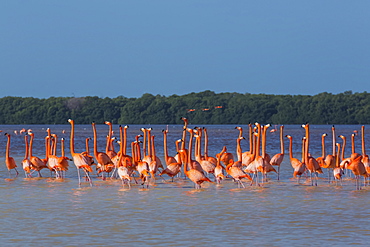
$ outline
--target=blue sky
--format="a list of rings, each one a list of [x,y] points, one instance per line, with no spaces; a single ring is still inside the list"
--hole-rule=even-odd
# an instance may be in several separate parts
[[[337,94],[349,90],[356,92],[370,92],[370,1],[344,1],[338,0],[316,1],[267,1],[167,0],[129,1],[65,0],[23,1],[0,1],[0,76],[1,84],[0,97],[15,96],[45,98],[62,96],[139,97],[145,93],[158,94],[167,96],[175,94],[180,95],[207,90],[222,92],[310,95],[326,92]]]

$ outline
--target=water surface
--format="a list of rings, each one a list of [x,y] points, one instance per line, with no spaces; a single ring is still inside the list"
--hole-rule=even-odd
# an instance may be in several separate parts
[[[369,215],[369,188],[365,187],[357,192],[352,178],[345,178],[342,186],[332,183],[328,183],[326,170],[320,177],[318,186],[312,186],[309,180],[303,179],[300,185],[292,176],[293,170],[290,164],[287,152],[281,168],[281,180],[277,180],[276,174],[269,174],[270,180],[261,187],[251,186],[245,181],[246,189],[241,189],[229,178],[220,185],[205,183],[202,189],[196,190],[190,181],[178,176],[173,183],[165,176],[166,182],[158,178],[147,190],[140,185],[132,184],[132,188],[123,187],[119,180],[102,181],[93,174],[94,187],[85,182],[79,188],[78,183],[77,172],[72,162],[64,180],[56,179],[50,176],[50,171],[42,170],[42,178],[25,178],[20,163],[24,155],[24,143],[23,136],[14,134],[15,130],[31,128],[35,134],[34,154],[43,158],[45,154],[44,138],[46,134],[46,128],[66,139],[66,152],[69,157],[69,125],[50,125],[17,126],[1,125],[0,129],[4,132],[12,133],[11,146],[11,154],[17,162],[20,174],[17,178],[10,177],[5,166],[5,154],[6,136],[0,136],[0,144],[2,165],[0,169],[1,237],[3,244],[19,246],[48,246],[52,245],[75,246],[91,245],[96,246],[138,245],[185,246],[205,245],[209,246],[242,245],[282,246],[293,245],[313,245],[320,246],[357,244],[366,246],[370,238]],[[238,132],[233,125],[212,125],[207,127],[209,135],[209,154],[213,156],[226,144],[229,152],[235,153],[236,140]],[[182,136],[182,126],[151,125],[147,126],[131,125],[128,130],[128,142],[134,141],[134,136],[141,133],[140,127],[152,127],[156,142],[156,149],[158,156],[163,157],[163,142],[162,129],[168,128],[169,154],[175,155],[174,141]],[[321,156],[321,134],[325,132],[329,134],[326,141],[327,153],[331,153],[331,125],[311,126],[311,146],[310,151],[314,157]],[[285,126],[285,133],[294,136],[293,155],[299,159],[301,154],[300,140],[304,135],[304,129],[297,125]],[[85,151],[85,137],[92,137],[91,125],[76,125],[76,152]],[[271,156],[280,151],[279,132],[267,134],[267,151]],[[337,135],[342,134],[348,137],[346,155],[350,154],[350,135],[361,127],[357,125],[336,126]],[[108,126],[98,124],[99,151],[104,151]],[[248,151],[248,126],[243,126],[247,140],[242,142],[243,151]],[[360,134],[356,139],[356,151],[361,152]],[[118,126],[114,126],[115,135],[119,137]],[[286,152],[289,144],[287,138],[285,144]]]

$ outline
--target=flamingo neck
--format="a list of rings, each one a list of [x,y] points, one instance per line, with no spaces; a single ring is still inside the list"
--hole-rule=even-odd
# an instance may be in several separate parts
[[[362,138],[361,136],[362,142],[362,155],[365,156],[366,156],[365,141],[365,133],[364,126],[361,127]]]
[[[7,134],[7,138],[6,153],[6,158],[8,159],[10,155],[10,134]]]
[[[322,157],[324,158],[326,156],[325,143],[325,135],[322,135]]]
[[[292,138],[289,138],[289,155],[290,159],[293,159],[293,155],[292,150],[293,143]]]
[[[71,126],[70,141],[70,151],[72,155],[75,153],[74,150],[74,122],[71,122]]]
[[[163,130],[163,134],[164,148],[164,155],[166,164],[168,165],[168,154],[167,139],[167,134],[166,129],[164,132]]]
[[[32,133],[30,140],[29,149],[29,156],[32,157],[32,156],[33,152],[32,154],[33,141],[34,137]]]
[[[64,143],[65,145],[64,140],[62,137],[61,142],[61,153],[62,157],[65,157],[65,146]]]
[[[344,137],[343,141],[342,150],[341,157],[343,161],[344,158],[345,148],[346,144],[346,140]]]
[[[25,155],[24,159],[28,159],[29,153],[29,149],[28,151],[29,147],[28,140],[28,135],[25,135],[24,140],[25,138]]]
[[[284,125],[280,126],[280,139],[281,149],[281,153],[284,154],[284,143],[283,132],[284,126],[282,126]]]
[[[336,138],[335,133],[335,129],[333,126],[332,131],[332,143],[333,141],[332,146],[333,149],[332,150],[333,152],[332,153],[334,157],[336,154]]]
[[[237,151],[238,161],[241,162],[242,160],[242,152],[241,145],[240,143],[242,138],[238,138],[237,143]]]
[[[123,154],[126,155],[127,147],[127,129],[128,128],[124,127],[124,134],[123,139],[124,137],[123,142]]]
[[[95,123],[93,123],[92,126],[93,130],[93,134],[94,140],[93,139],[94,147],[94,155],[97,160],[98,155],[97,144],[97,133]]]

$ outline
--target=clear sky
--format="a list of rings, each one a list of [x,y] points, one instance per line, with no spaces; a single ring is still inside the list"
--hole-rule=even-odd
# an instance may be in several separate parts
[[[175,94],[180,95],[208,90],[218,93],[224,92],[309,95],[327,92],[336,94],[349,90],[356,92],[370,91],[370,1],[315,0],[305,1],[289,0],[254,1],[244,0],[236,1],[214,0],[106,0],[29,0],[2,0],[0,4],[0,97],[15,96],[44,98],[64,96],[140,97],[145,93],[158,94],[167,96]]]

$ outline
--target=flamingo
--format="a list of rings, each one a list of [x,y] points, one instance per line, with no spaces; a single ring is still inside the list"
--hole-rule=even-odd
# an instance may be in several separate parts
[[[237,167],[242,168],[242,153],[241,144],[241,140],[245,139],[244,137],[240,136],[239,136],[236,141],[237,142],[236,147],[236,152],[238,159],[238,160],[234,162],[232,166],[233,166]]]
[[[48,143],[47,145],[48,161],[48,166],[50,170],[55,172],[56,178],[60,178],[59,171],[57,168],[58,162],[58,158],[56,155],[56,140],[54,136],[52,139],[52,146],[53,152],[51,152],[50,146]],[[49,141],[51,136],[48,135],[46,138],[47,138],[47,144]]]
[[[224,146],[222,150],[219,154],[216,154],[217,162],[214,172],[215,177],[217,184],[220,184],[221,182],[225,177],[222,171],[226,169],[221,165],[221,162],[220,158],[225,151],[226,153],[226,146]]]
[[[234,157],[232,153],[226,152],[221,156],[221,160],[222,162],[225,166],[229,164],[230,162],[230,160],[234,160]]]
[[[168,155],[167,138],[167,136],[168,130],[162,130],[163,135],[163,139],[164,143],[163,142],[164,150],[164,157],[166,166],[167,166],[172,163],[177,163],[177,160],[173,157]]]
[[[241,180],[243,178],[248,178],[251,182],[252,180],[252,178],[246,173],[242,171],[240,167],[236,166],[233,166],[233,160],[230,160],[230,162],[226,167],[225,169],[228,174],[238,183],[238,187],[240,188],[240,184],[244,189],[245,187]]]
[[[35,156],[33,156],[33,151],[32,153],[33,147],[34,133],[30,132],[28,133],[30,136],[29,153],[30,157],[30,161],[32,164],[33,169],[38,172],[38,177],[42,177],[40,171],[45,168],[48,168],[47,164],[46,166],[48,159],[48,152],[46,152],[46,158],[44,159],[40,159],[39,157]],[[46,148],[48,144],[46,142]]]
[[[256,136],[256,144],[254,148],[254,152],[255,152],[253,161],[246,167],[244,171],[249,173],[253,173],[253,179],[251,185],[253,184],[254,179],[256,179],[256,185],[259,185],[258,180],[258,171],[262,171],[262,175],[263,174],[263,170],[264,162],[265,162],[263,158],[260,154],[261,138],[261,126],[259,123],[255,123],[255,124],[257,128],[257,133],[253,134]]]
[[[94,122],[93,121],[92,125],[94,137],[93,139],[94,141],[94,156],[98,164],[99,168],[100,168],[98,173],[103,172],[102,178],[105,180],[104,173],[105,172],[109,173],[108,174],[112,171],[114,166],[113,163],[107,154],[103,152],[98,152],[97,145],[97,135],[96,126]]]
[[[270,161],[271,159],[269,154],[267,153],[266,152],[266,134],[267,130],[270,126],[270,124],[268,124],[263,126],[262,127],[262,147],[261,145],[262,151],[262,155],[265,160],[268,164],[266,164],[267,168],[268,166],[270,170],[266,172],[274,171],[276,172],[274,168],[270,165]]]
[[[152,162],[148,163],[149,169],[149,171],[151,175],[152,179],[156,180],[155,179],[155,176],[158,170],[158,166],[156,154],[155,149],[155,141],[154,143],[155,136],[153,135],[151,135],[151,161]]]
[[[195,141],[194,150],[194,154],[195,158],[199,157],[199,159],[204,159],[204,158],[201,154],[201,145],[202,129],[199,127],[194,127],[194,133]]]
[[[280,176],[280,166],[284,158],[284,148],[283,131],[284,127],[282,124],[280,127],[280,144],[281,152],[277,154],[276,154],[271,158],[270,163],[272,165],[278,166],[278,170],[277,173],[278,177],[277,180],[279,180]]]
[[[16,172],[16,177],[19,174],[16,168],[17,166],[15,161],[13,157],[10,156],[10,142],[11,138],[9,133],[7,133],[3,134],[7,136],[6,154],[5,161],[9,174],[10,177],[11,175],[11,169],[14,169]]]
[[[128,159],[129,160],[125,159],[127,164],[128,164],[129,167],[132,167],[132,157],[126,153],[127,149],[127,129],[130,127],[127,125],[126,124],[123,128],[123,150],[122,150],[124,157],[130,158]],[[121,129],[120,132],[122,132]],[[120,138],[122,138],[121,136]]]
[[[116,170],[121,166],[125,166],[129,171],[129,173],[132,169],[132,157],[126,154],[126,145],[127,141],[126,138],[127,134],[127,130],[128,126],[122,127],[120,124],[119,128],[120,136],[120,142],[119,140],[120,147],[120,151],[111,159],[115,167],[115,169],[113,172],[111,177],[113,177],[115,173]],[[119,158],[123,155],[122,159]]]
[[[348,164],[347,168],[351,170],[355,176],[356,185],[356,189],[361,191],[361,187],[360,182],[359,180],[360,176],[364,176],[364,178],[368,177],[369,176],[366,171],[366,169],[364,165],[361,160],[362,158],[362,156],[360,156],[352,160],[350,164]]]
[[[289,139],[289,154],[290,162],[294,170],[293,175],[294,178],[297,178],[297,183],[299,184],[301,176],[305,172],[306,168],[305,164],[304,163],[304,154],[305,138],[302,138],[302,162],[298,159],[293,157],[292,144],[293,146],[293,140],[292,136],[288,135],[285,136]]]
[[[293,143],[293,137],[289,135],[286,135],[286,136],[289,140],[289,155],[291,166],[292,166],[294,170],[295,169],[303,163],[298,159],[293,157],[293,153],[292,149]]]
[[[364,124],[361,128],[361,133],[362,133],[361,137],[362,149],[362,160],[361,160],[364,165],[367,172],[368,173],[370,174],[370,164],[369,157],[366,153],[365,142],[365,127]]]
[[[343,141],[341,155],[341,161],[339,166],[344,170],[346,170],[348,165],[351,161],[351,157],[345,158],[344,158],[346,143],[346,137],[342,135],[339,135],[339,136],[342,140]]]
[[[187,150],[185,146],[187,129],[188,123],[188,122],[187,118],[182,117],[179,119],[183,120],[184,124],[182,133],[182,137],[181,140],[182,140],[180,149],[178,150],[185,150],[182,152],[177,151],[177,153],[174,158],[179,162],[181,158],[181,160],[184,166],[184,162],[187,162],[187,160],[179,157],[179,155],[184,155],[184,153],[185,152],[187,152]]]
[[[322,156],[317,158],[318,159],[316,159],[320,166],[320,167],[325,168],[327,168],[327,166],[325,162],[326,153],[325,146],[325,138],[327,135],[328,134],[324,133],[323,132],[321,140],[322,148]]]
[[[211,162],[208,160],[204,159],[204,156],[202,159],[201,152],[201,135],[195,135],[196,140],[195,149],[195,157],[197,162],[199,163],[203,170],[204,171],[208,174],[214,174],[215,165]],[[197,133],[202,133],[200,132],[199,132]]]
[[[61,138],[61,156],[58,157],[56,154],[57,145],[57,141],[58,139],[56,134],[52,134],[53,139],[52,139],[54,146],[54,150],[52,155],[53,156],[49,155],[49,166],[50,164],[50,159],[53,157],[55,163],[54,167],[55,173],[56,171],[57,178],[63,178],[63,172],[67,171],[69,167],[68,161],[71,159],[65,156],[64,139],[65,138]]]
[[[109,126],[109,130],[107,139],[106,148],[106,152],[105,152],[109,157],[111,159],[118,154],[114,151],[114,149],[112,141],[112,136],[113,130],[112,123],[108,121],[105,121],[105,124]]]
[[[122,182],[122,187],[123,185],[124,187],[125,181],[130,189],[131,187],[130,182],[131,178],[130,176],[130,172],[127,166],[119,166],[117,170],[117,173],[120,178]],[[119,163],[127,163],[132,161],[128,161],[126,160],[131,160],[126,156],[122,155],[120,155],[120,158]]]
[[[25,143],[25,156],[23,160],[22,161],[22,165],[23,169],[25,172],[25,176],[27,177],[31,177],[31,174],[32,164],[29,159],[29,148],[28,141],[28,137],[27,133],[24,137]]]
[[[135,142],[133,143],[132,152],[132,156],[135,161],[136,170],[137,170],[142,181],[142,184],[144,187],[146,180],[147,182],[146,188],[147,187],[148,189],[149,185],[149,178],[148,180],[149,174],[149,166],[147,162],[142,160],[141,158],[141,154],[139,142]]]
[[[242,168],[241,162],[242,164],[242,153],[240,145],[240,141],[243,139],[246,139],[243,137],[239,137],[237,140],[237,147],[238,161],[235,163],[239,163],[236,165],[231,159],[230,162],[226,167],[225,169],[228,174],[236,181],[238,182],[238,187],[240,187],[240,184],[244,189],[245,187],[241,180],[242,178],[246,178],[252,181],[252,178],[247,174],[242,171],[241,166]]]
[[[355,134],[351,134],[352,140],[352,152],[351,156],[350,161],[347,166],[347,169],[351,170],[354,175],[355,175],[356,187],[357,190],[360,190],[361,188],[359,180],[360,176],[363,176],[365,180],[369,175],[363,162],[361,161],[365,158],[366,160],[366,156],[364,140],[363,138],[362,143],[362,149],[363,155],[361,155],[355,152],[354,138]],[[364,136],[364,128],[362,128],[362,136]]]
[[[273,133],[277,131],[277,125],[274,125],[274,128],[269,131],[272,133]]]
[[[85,156],[89,162],[88,162],[90,166],[96,165],[94,159],[94,157],[90,155],[89,142],[92,139],[89,137],[88,136],[85,140],[85,145],[86,151],[82,152],[81,154]]]
[[[133,165],[132,159],[133,161],[133,157],[127,154],[127,129],[130,127],[127,125],[126,124],[123,128],[123,150],[122,150],[124,157],[130,158],[127,160],[126,158],[126,162],[128,166],[129,166],[131,170]]]
[[[186,150],[180,150],[180,145],[178,144],[184,141],[181,139],[179,139],[175,141],[176,153],[175,161],[176,160],[177,162],[177,157],[180,151],[186,152],[184,151]],[[183,162],[184,162],[183,158],[182,161]]]
[[[325,160],[324,160],[326,164],[325,168],[328,168],[328,178],[330,184],[330,170],[333,170],[336,166],[336,159],[335,154],[336,156],[336,141],[335,128],[336,127],[332,126],[332,154],[328,154],[325,158]]]
[[[193,182],[194,182],[195,186],[196,189],[200,189],[203,182],[207,181],[212,183],[212,181],[203,174],[204,173],[194,168],[190,165],[194,163],[191,157],[192,153],[192,145],[194,134],[193,130],[188,128],[187,131],[190,133],[189,146],[187,157],[187,162],[184,163],[184,172],[187,177]],[[190,169],[188,171],[188,165]]]
[[[215,157],[212,157],[208,155],[208,133],[207,129],[203,127],[204,137],[204,159],[207,160],[213,164],[216,165],[217,162]]]
[[[127,150],[127,129],[130,127],[127,125],[126,124],[123,128],[123,150],[122,150],[124,155],[127,155],[126,150],[127,152],[126,148]]]
[[[351,134],[351,139],[352,149],[351,160],[353,160],[359,157],[360,156],[362,156],[358,153],[356,153],[355,148],[355,138],[356,134]]]
[[[129,157],[126,155],[125,154],[124,147],[125,145],[123,139],[123,135],[122,126],[120,126],[120,150],[118,154],[119,156],[119,158],[117,166],[117,173],[122,182],[122,186],[124,186],[125,183],[127,183],[129,188],[131,188],[130,181],[131,180],[129,166],[131,167],[132,163],[131,161],[131,157]]]
[[[243,135],[243,128],[239,126],[236,126],[235,129],[239,130],[239,134],[238,137],[242,137]]]
[[[255,157],[255,153],[253,149],[254,149],[254,139],[256,136],[253,131],[252,124],[249,124],[249,151],[243,152],[242,157],[242,163],[244,166],[248,166],[254,159]]]
[[[266,132],[270,125],[269,124],[262,127],[262,159],[263,161],[262,166],[258,167],[260,171],[263,175],[263,179],[264,177],[267,182],[267,173],[272,172],[278,173],[277,172],[274,167],[270,164],[270,157],[266,152]]]
[[[182,163],[182,159],[183,155],[179,155],[179,161],[175,160],[171,162],[173,163],[168,163],[166,168],[162,170],[159,176],[161,176],[164,174],[166,174],[172,178],[172,183],[174,178],[181,170]],[[181,139],[176,141],[176,144],[182,141]],[[178,152],[184,152],[186,151],[182,150]],[[168,158],[167,160],[169,160]]]
[[[58,164],[57,166],[58,168],[61,172],[62,178],[63,176],[63,172],[67,171],[69,167],[69,165],[68,161],[72,160],[70,158],[65,156],[65,139],[63,138],[61,138],[61,157],[58,157]]]
[[[307,170],[306,165],[305,165],[307,161],[306,159],[305,152],[306,139],[304,136],[302,139],[302,160],[301,164],[299,164],[294,170],[293,175],[296,179],[297,177],[297,184],[301,183],[300,182],[301,177],[306,170]]]
[[[80,171],[81,168],[85,173],[87,178],[90,183],[90,186],[93,186],[92,181],[90,177],[88,172],[92,172],[92,168],[90,167],[90,163],[91,161],[86,156],[81,153],[75,153],[74,144],[74,133],[75,127],[74,120],[70,119],[67,121],[71,124],[70,143],[70,150],[73,161],[77,169],[79,182],[79,186],[81,186],[81,182]]]
[[[310,135],[309,128],[309,124],[305,124],[301,126],[305,129],[306,134],[305,135],[306,139],[305,150],[305,164],[307,169],[310,173],[311,181],[311,185],[314,185],[312,175],[314,175],[315,183],[316,187],[317,185],[318,175],[319,173],[322,174],[322,170],[316,159],[309,155],[309,145]]]
[[[184,166],[187,161],[188,163],[188,150],[186,149],[180,149],[177,156],[178,156],[181,161],[183,165]],[[201,165],[200,164],[197,160],[192,160],[191,158],[191,163],[187,164],[189,165],[189,169],[195,169],[202,173],[204,173],[204,172]],[[194,133],[195,131],[189,128],[186,129],[188,130],[186,131],[191,132],[192,138],[194,138]],[[187,177],[185,173],[184,174],[186,180],[186,176]],[[185,167],[184,168],[185,170]]]
[[[336,143],[337,149],[338,150],[336,154],[336,166],[333,170],[333,176],[336,181],[338,181],[339,180],[342,185],[342,176],[344,175],[344,171],[343,170],[340,166],[340,144],[338,143]]]
[[[183,117],[179,118],[184,121],[183,132],[182,138],[183,142],[181,144],[181,150],[185,150],[186,143],[185,142],[186,138],[186,134],[187,130],[188,122],[187,118]]]
[[[148,156],[147,153],[147,147],[146,149],[147,143],[147,139],[148,139],[147,135],[151,133],[147,132],[152,129],[151,128],[149,129],[141,128],[141,130],[143,133],[143,146],[142,150],[143,154],[143,161],[144,159],[147,163],[147,160],[146,159],[150,160],[151,159],[149,146],[150,144],[150,140],[148,143]]]
[[[164,169],[161,161],[157,156],[152,154],[153,150],[152,145],[153,147],[151,134],[152,128],[148,128],[146,129],[142,128],[143,133],[144,133],[143,149],[143,151],[145,147],[145,143],[147,142],[147,146],[148,154],[147,154],[144,152],[144,157],[142,160],[148,163],[149,166],[153,160],[154,161],[156,162],[156,169],[160,168],[163,169]],[[144,140],[146,139],[146,141]]]
[[[225,166],[228,165],[230,160],[234,160],[233,154],[228,152],[226,152],[221,156],[221,160],[222,162]]]

